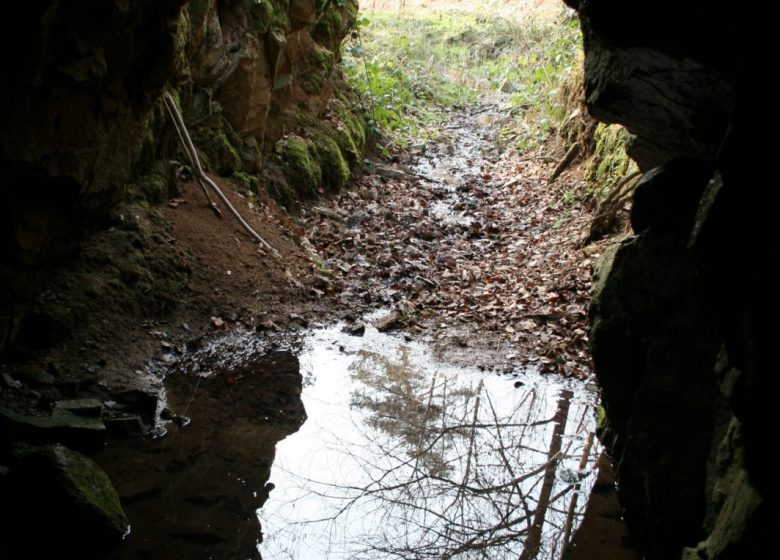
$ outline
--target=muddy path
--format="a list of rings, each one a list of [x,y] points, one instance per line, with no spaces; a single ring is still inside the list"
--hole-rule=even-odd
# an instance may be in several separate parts
[[[448,111],[446,121],[435,130],[435,141],[414,147],[395,164],[380,163],[353,188],[304,212],[302,221],[323,271],[340,287],[339,303],[365,311],[381,305],[394,308],[402,314],[407,333],[433,344],[447,359],[490,369],[510,370],[519,366],[584,378],[591,374],[586,331],[588,298],[593,264],[601,249],[597,246],[581,250],[579,245],[593,212],[572,195],[581,177],[577,169],[548,184],[554,162],[545,149],[519,155],[503,125],[510,121],[510,107],[493,98],[473,107]]]

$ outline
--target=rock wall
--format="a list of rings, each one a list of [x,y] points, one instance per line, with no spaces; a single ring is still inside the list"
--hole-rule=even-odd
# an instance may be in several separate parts
[[[621,499],[628,523],[640,537],[648,558],[750,558],[772,549],[770,540],[780,527],[777,509],[778,491],[772,475],[772,411],[779,383],[769,362],[778,338],[773,271],[778,264],[777,231],[772,220],[776,210],[768,180],[773,151],[764,131],[772,105],[763,77],[770,63],[767,18],[760,9],[727,2],[590,0],[570,3],[579,10],[585,45],[586,95],[590,111],[602,121],[622,123],[634,136],[630,151],[645,173],[635,193],[631,217],[634,234],[607,253],[596,278],[591,314],[592,350],[607,419],[601,434],[615,460]]]
[[[172,178],[167,161],[177,150],[176,138],[159,98],[165,86],[177,93],[187,122],[213,170],[234,177],[247,190],[257,190],[266,154],[273,151],[285,133],[297,130],[301,114],[318,119],[330,111],[350,116],[344,100],[333,99],[340,43],[356,19],[356,0],[125,0],[116,2],[39,0],[18,5],[8,30],[1,35],[1,64],[5,77],[0,93],[0,264],[20,263],[42,267],[56,262],[75,251],[81,234],[106,225],[117,205],[134,197],[157,203],[170,194]],[[351,123],[350,142],[362,150],[360,131]],[[296,185],[283,185],[291,202],[297,201]],[[353,154],[338,154],[346,162]]]
[[[343,186],[362,159],[366,125],[354,109],[337,67],[340,43],[356,20],[356,0],[118,0],[114,2],[37,0],[19,5],[7,33],[0,34],[0,64],[5,76],[0,98],[0,355],[25,347],[47,347],[86,321],[65,306],[60,310],[40,300],[51,270],[80,266],[80,258],[89,256],[89,241],[105,233],[98,266],[127,269],[132,283],[146,271],[135,271],[144,254],[165,261],[163,253],[138,236],[132,218],[176,194],[176,159],[187,162],[160,97],[165,89],[174,94],[207,168],[221,175],[250,199],[264,189],[286,207],[293,208],[304,198]],[[171,273],[184,283],[189,272],[177,264],[155,263],[152,267],[178,268]],[[124,298],[131,302],[157,291],[140,289]]]

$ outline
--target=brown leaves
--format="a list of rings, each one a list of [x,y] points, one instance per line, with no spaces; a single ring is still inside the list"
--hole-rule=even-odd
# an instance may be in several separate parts
[[[562,189],[574,190],[569,173],[556,182],[557,191],[545,184],[549,169],[536,158],[522,161],[516,152],[492,153],[492,144],[483,142],[484,153],[473,153],[468,156],[480,165],[447,163],[445,154],[432,155],[439,167],[454,166],[446,182],[412,180],[408,174],[398,177],[363,177],[354,191],[345,192],[304,217],[308,237],[334,276],[345,282],[342,303],[372,307],[383,305],[414,310],[416,320],[433,332],[442,324],[460,326],[473,333],[467,345],[506,349],[521,364],[535,364],[545,371],[581,376],[591,373],[586,330],[591,268],[596,255],[587,256],[576,247],[581,231],[591,214],[575,201],[562,205]],[[378,200],[362,193],[381,192]]]

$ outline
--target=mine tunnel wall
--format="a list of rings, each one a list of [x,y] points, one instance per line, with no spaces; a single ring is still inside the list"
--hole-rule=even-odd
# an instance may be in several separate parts
[[[766,454],[778,381],[770,369],[770,351],[777,343],[772,271],[778,264],[771,189],[766,166],[772,156],[761,128],[772,105],[761,75],[768,60],[766,17],[759,10],[724,2],[623,2],[592,0],[578,4],[584,39],[586,96],[589,109],[599,120],[622,123],[633,135],[629,151],[645,173],[636,188],[631,215],[633,234],[607,253],[597,274],[591,309],[592,351],[607,419],[601,434],[616,462],[619,490],[628,523],[638,533],[648,558],[751,558],[771,549],[770,540],[779,528],[772,463]]]

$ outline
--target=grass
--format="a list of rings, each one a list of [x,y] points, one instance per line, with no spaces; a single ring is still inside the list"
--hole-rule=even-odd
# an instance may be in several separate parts
[[[535,16],[532,11],[517,19],[448,10],[422,13],[376,12],[360,16],[357,31],[346,45],[342,64],[349,82],[361,95],[373,127],[384,134],[388,143],[404,149],[418,138],[424,140],[432,133],[445,108],[476,104],[481,97],[499,92],[511,103],[518,126],[524,131],[518,143],[518,150],[530,149],[544,141],[565,116],[564,104],[558,90],[577,63],[580,50],[580,38],[576,18],[560,9],[554,16]]]

